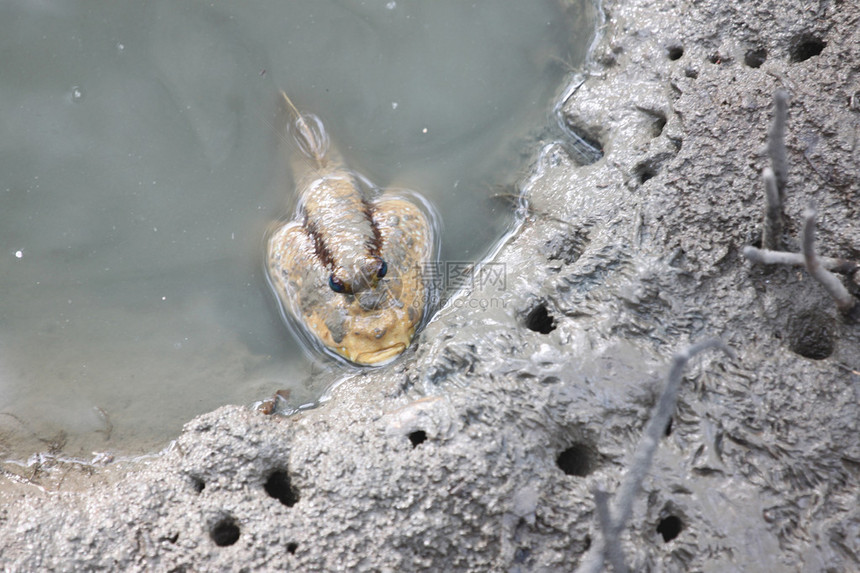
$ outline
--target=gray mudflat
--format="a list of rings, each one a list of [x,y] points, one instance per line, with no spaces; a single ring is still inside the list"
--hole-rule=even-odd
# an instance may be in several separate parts
[[[613,492],[624,474],[674,353],[695,341],[718,336],[738,353],[736,361],[711,352],[691,362],[674,415],[621,540],[629,565],[636,571],[850,571],[860,569],[860,399],[860,326],[843,320],[825,291],[801,268],[751,266],[740,250],[760,240],[764,190],[760,175],[775,90],[789,91],[786,247],[797,252],[802,210],[813,200],[819,209],[817,247],[823,255],[860,259],[860,6],[853,2],[759,1],[755,2],[606,0],[607,20],[589,76],[575,82],[562,109],[565,126],[602,146],[604,158],[580,166],[572,139],[546,144],[524,189],[530,215],[490,262],[504,264],[504,282],[483,280],[436,315],[411,356],[392,367],[365,372],[343,382],[321,408],[282,418],[230,405],[191,421],[170,450],[132,468],[107,467],[89,478],[70,468],[67,479],[0,477],[0,564],[9,571],[77,570],[172,571],[204,570],[563,571],[576,569],[587,549],[600,539],[592,491],[598,483]]]

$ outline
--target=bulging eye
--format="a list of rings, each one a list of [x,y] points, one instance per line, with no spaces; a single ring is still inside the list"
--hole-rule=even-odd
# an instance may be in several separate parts
[[[385,277],[387,273],[387,264],[385,261],[381,261],[381,264],[377,272],[377,279],[381,279]]]
[[[329,285],[332,291],[338,293],[342,293],[346,292],[346,287],[342,280],[337,277],[333,274],[331,274],[329,280]]]

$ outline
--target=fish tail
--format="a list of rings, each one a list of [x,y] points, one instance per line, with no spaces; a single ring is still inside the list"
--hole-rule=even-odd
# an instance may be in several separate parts
[[[317,115],[309,113],[301,113],[282,89],[281,94],[285,102],[295,119],[291,124],[291,131],[294,139],[301,153],[313,161],[318,169],[325,166],[328,159],[329,139],[322,122]]]

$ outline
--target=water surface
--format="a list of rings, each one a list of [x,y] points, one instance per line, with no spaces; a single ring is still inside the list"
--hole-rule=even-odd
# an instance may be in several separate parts
[[[247,403],[287,388],[296,404],[313,401],[323,389],[308,383],[311,371],[329,367],[306,357],[280,319],[262,273],[263,239],[271,221],[284,215],[290,194],[288,164],[277,132],[278,90],[283,88],[302,109],[318,114],[350,164],[379,185],[414,188],[435,204],[443,221],[442,260],[477,260],[509,225],[509,207],[490,197],[524,170],[548,119],[552,99],[569,69],[578,66],[594,32],[591,2],[560,3],[555,0],[433,1],[163,2],[19,1],[0,4],[0,337],[0,457],[21,459],[36,451],[52,450],[85,457],[98,450],[132,454],[161,446],[191,417],[228,403]]]

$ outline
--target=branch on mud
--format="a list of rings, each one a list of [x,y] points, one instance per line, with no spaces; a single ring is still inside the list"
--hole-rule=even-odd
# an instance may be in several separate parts
[[[627,573],[628,569],[622,548],[619,539],[620,528],[615,527],[612,520],[609,504],[610,500],[610,494],[598,486],[593,493],[600,527],[604,542],[605,552],[605,558],[611,563],[615,573]]]
[[[809,207],[804,212],[804,224],[802,234],[802,253],[794,253],[763,249],[748,246],[743,249],[743,256],[753,263],[770,265],[775,264],[783,264],[793,266],[803,266],[827,291],[836,302],[838,308],[846,318],[852,321],[860,320],[860,303],[847,289],[833,273],[836,272],[847,275],[856,284],[860,285],[860,264],[843,259],[817,256],[814,249],[815,220],[816,212],[814,207]]]
[[[754,263],[767,265],[780,264],[801,267],[805,267],[806,263],[802,253],[797,253],[760,249],[750,246],[745,246],[742,252],[746,259]],[[818,260],[823,268],[829,271],[845,275],[850,278],[860,286],[860,264],[845,259],[817,256]]]
[[[762,174],[765,190],[765,206],[764,221],[762,233],[762,247],[775,250],[782,248],[783,222],[784,217],[783,210],[787,177],[787,160],[785,142],[785,129],[787,118],[787,93],[779,89],[774,95],[774,120],[768,135],[767,151],[772,165],[764,170]]]
[[[825,269],[815,252],[814,245],[815,238],[816,212],[815,207],[811,206],[804,211],[804,222],[802,234],[802,251],[807,271],[820,283],[835,301],[838,309],[847,317],[854,319],[860,318],[860,306],[856,300],[834,274]]]
[[[625,525],[632,513],[633,502],[649,469],[665,428],[674,411],[680,389],[684,368],[689,360],[702,351],[717,347],[730,357],[735,358],[734,352],[718,339],[710,339],[693,345],[675,355],[672,364],[665,387],[654,408],[639,443],[636,448],[628,470],[615,495],[615,503],[610,506],[609,494],[600,489],[595,490],[595,500],[598,516],[602,531],[602,539],[585,556],[577,569],[577,573],[596,573],[602,570],[604,562],[608,559],[617,573],[624,573],[628,570],[618,538]]]
[[[774,120],[768,135],[767,151],[771,161],[771,166],[775,179],[780,201],[784,201],[787,179],[787,157],[785,143],[785,135],[787,119],[787,109],[788,93],[783,90],[777,90],[774,95]]]
[[[840,259],[818,257],[814,250],[815,210],[812,206],[804,212],[803,253],[790,253],[782,251],[784,219],[783,208],[787,175],[787,160],[785,144],[785,130],[787,115],[787,93],[779,89],[774,95],[774,120],[768,135],[767,151],[771,161],[771,167],[765,168],[762,174],[765,188],[765,209],[762,233],[762,249],[748,246],[743,249],[743,256],[755,264],[783,264],[804,267],[830,294],[845,317],[852,321],[860,320],[860,303],[847,289],[831,271],[843,273],[860,286],[859,264]]]
[[[778,249],[782,246],[783,224],[783,207],[782,198],[778,190],[776,178],[774,172],[771,168],[765,168],[762,175],[765,187],[765,213],[762,234],[762,246],[766,249]]]

